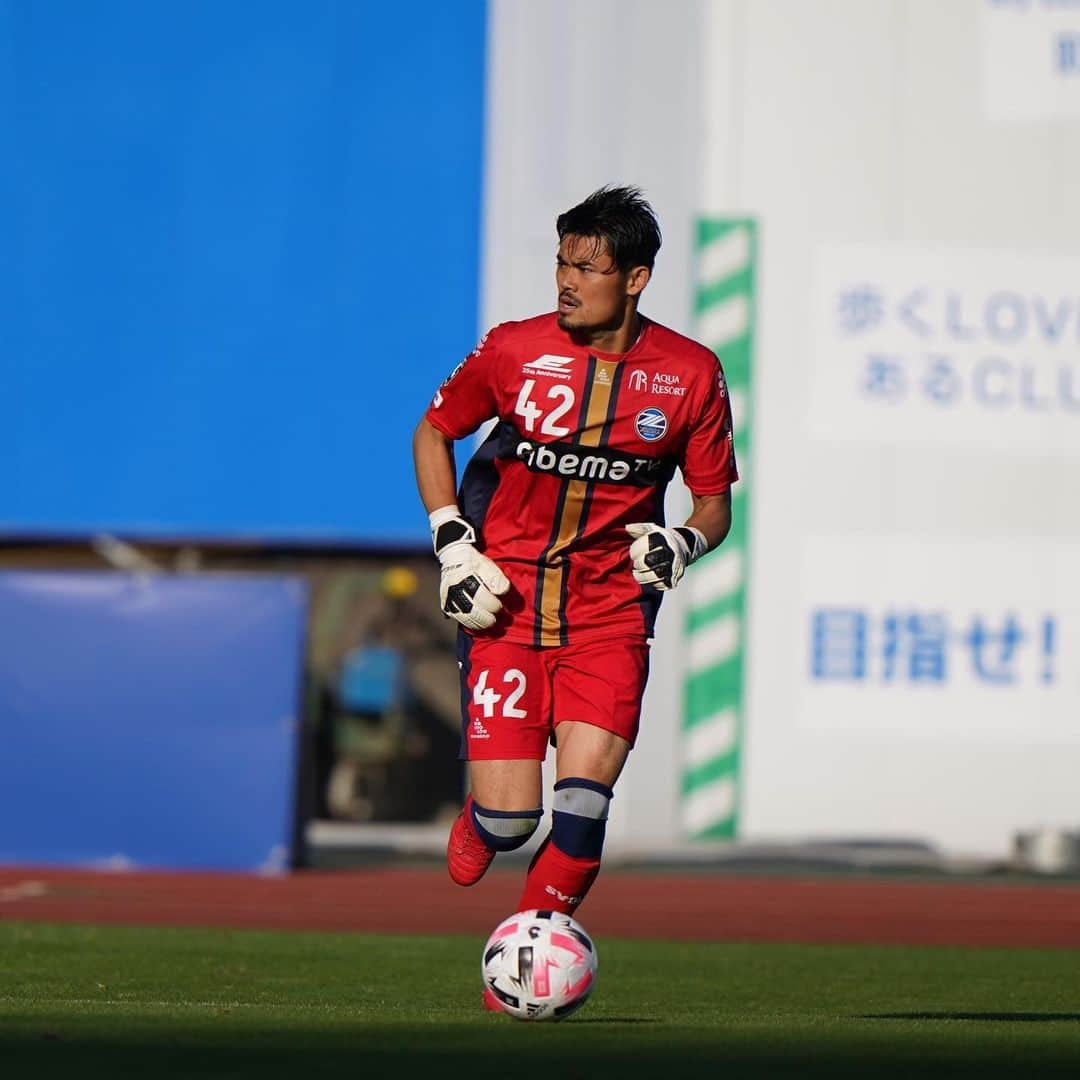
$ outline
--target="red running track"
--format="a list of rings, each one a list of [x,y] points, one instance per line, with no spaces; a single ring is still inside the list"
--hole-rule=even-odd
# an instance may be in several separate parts
[[[595,934],[677,940],[828,943],[870,943],[1080,948],[1080,884],[813,878],[622,872],[614,870],[601,877],[582,912],[582,921]],[[1,867],[0,872],[0,919],[109,924],[198,926],[412,933],[461,932],[485,934],[516,905],[522,873],[494,871],[470,890],[454,886],[441,868],[384,868],[300,872],[275,878],[223,873],[89,872],[37,868]]]

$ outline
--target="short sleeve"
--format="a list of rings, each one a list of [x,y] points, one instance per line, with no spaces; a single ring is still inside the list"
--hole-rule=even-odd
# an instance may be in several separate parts
[[[472,433],[483,423],[497,414],[497,362],[501,327],[495,327],[484,336],[474,350],[450,373],[437,390],[425,415],[429,423],[451,439],[460,439]]]
[[[717,361],[716,376],[710,382],[701,411],[689,433],[681,465],[684,481],[693,495],[702,496],[722,494],[739,478],[734,452],[730,400],[722,370]]]

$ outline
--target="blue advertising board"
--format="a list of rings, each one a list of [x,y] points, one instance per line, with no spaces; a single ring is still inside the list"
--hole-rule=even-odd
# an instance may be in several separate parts
[[[484,0],[383,5],[347,0],[263,0],[259,3],[117,0],[104,4],[0,0],[0,228],[6,256],[0,260],[0,457],[5,463],[0,499],[0,535],[87,535],[102,531],[137,537],[253,538],[389,545],[427,540],[427,522],[411,479],[410,434],[438,383],[474,345],[477,334],[486,12]]]
[[[162,868],[282,872],[292,861],[306,587],[300,580],[269,576],[209,575],[196,577],[144,576],[96,572],[0,572],[0,820],[0,862],[112,868]]]

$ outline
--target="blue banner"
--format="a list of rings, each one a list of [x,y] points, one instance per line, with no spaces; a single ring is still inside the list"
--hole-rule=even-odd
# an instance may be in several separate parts
[[[486,7],[484,0],[386,5],[341,0],[262,0],[256,3],[0,0],[0,228],[6,257],[0,261],[0,456],[5,464],[0,497],[0,534],[84,536],[100,530],[145,537],[298,539],[387,544],[427,541],[427,522],[411,479],[410,434],[438,383],[474,345],[477,334]]]
[[[306,590],[302,581],[268,576],[145,577],[106,573],[7,573],[0,579],[0,862],[124,868],[170,868],[280,871],[291,864]]]

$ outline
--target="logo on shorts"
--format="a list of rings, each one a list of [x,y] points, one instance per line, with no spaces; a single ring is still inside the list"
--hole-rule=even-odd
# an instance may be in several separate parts
[[[470,736],[475,739],[489,739],[490,735],[479,718],[473,720]]]
[[[643,440],[651,442],[661,439],[666,432],[668,421],[663,411],[655,407],[650,407],[640,411],[635,418],[635,425],[637,433]]]

